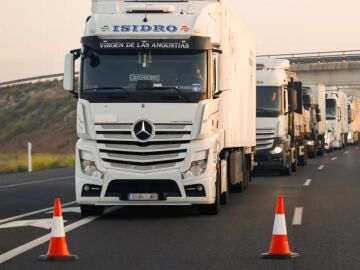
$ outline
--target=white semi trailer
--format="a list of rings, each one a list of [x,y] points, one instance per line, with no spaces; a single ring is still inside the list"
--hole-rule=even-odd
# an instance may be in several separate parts
[[[348,96],[347,102],[348,116],[348,128],[347,143],[350,144],[357,144],[359,141],[360,137],[360,98],[355,96]]]
[[[84,216],[103,213],[104,206],[113,205],[198,205],[201,213],[217,214],[221,203],[227,203],[230,185],[241,191],[248,186],[253,165],[256,140],[255,111],[256,101],[255,80],[256,70],[255,47],[252,37],[234,15],[226,0],[181,0],[175,1],[93,0],[92,14],[87,20],[81,49],[72,51],[65,59],[64,88],[78,97],[77,128],[79,139],[76,149],[76,197]],[[74,61],[80,57],[81,67],[78,90],[74,90]]]
[[[346,141],[348,133],[348,118],[347,99],[347,95],[336,87],[328,87],[326,90],[326,117],[330,127],[333,131],[334,140],[333,144],[334,148],[338,149],[342,148],[346,146]]]
[[[309,112],[303,109],[303,101],[302,86],[301,82],[295,82],[296,75],[290,71],[290,64],[288,60],[267,58],[257,58],[257,120],[256,118],[257,136],[256,161],[258,169],[272,170],[276,170],[286,175],[290,175],[292,171],[296,171],[297,165],[306,165],[307,158],[306,155],[305,136],[309,131]]]

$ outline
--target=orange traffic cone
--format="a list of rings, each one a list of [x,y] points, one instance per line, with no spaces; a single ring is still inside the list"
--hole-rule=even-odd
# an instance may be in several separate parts
[[[285,212],[284,201],[282,196],[279,196],[278,198],[276,211],[275,216],[273,231],[272,239],[269,252],[267,253],[263,253],[262,256],[264,258],[283,259],[288,258],[294,258],[299,257],[299,254],[291,252],[289,247],[287,231],[286,225]]]
[[[49,243],[48,253],[39,257],[40,260],[55,261],[67,261],[79,259],[76,255],[72,255],[70,254],[67,246],[64,227],[61,206],[60,198],[56,198],[55,200],[53,216],[53,220],[51,234],[50,245]]]

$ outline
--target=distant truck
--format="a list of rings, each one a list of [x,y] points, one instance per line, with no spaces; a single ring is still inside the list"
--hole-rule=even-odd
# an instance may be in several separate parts
[[[305,110],[309,111],[310,117],[310,131],[307,135],[306,140],[307,146],[307,150],[309,157],[314,158],[318,155],[323,156],[325,149],[326,120],[326,87],[322,84],[317,83],[315,84],[308,84],[303,87],[303,94],[304,106]]]
[[[265,58],[257,58],[257,99],[256,138],[257,142],[256,153],[256,157],[257,169],[274,170],[280,171],[283,175],[290,175],[292,171],[296,171],[298,163],[301,165],[306,165],[307,160],[305,140],[306,133],[309,132],[309,122],[305,118],[310,116],[304,110],[303,105],[302,82],[295,82],[296,77],[294,73],[290,72],[290,64],[288,60]]]
[[[229,185],[240,191],[247,188],[253,168],[256,142],[256,80],[255,44],[252,37],[234,14],[227,1],[179,1],[93,0],[92,15],[87,20],[81,49],[75,50],[66,56],[65,67],[64,88],[78,96],[77,117],[77,131],[79,138],[76,149],[76,199],[84,216],[101,214],[105,206],[114,205],[131,206],[146,205],[167,206],[171,205],[198,206],[200,213],[217,214],[221,204],[228,201]],[[74,60],[81,57],[80,87],[77,92],[74,88]]]
[[[340,149],[346,146],[346,144],[348,133],[348,114],[347,99],[347,95],[336,87],[328,87],[326,90],[326,118],[329,123],[329,125],[332,129],[334,133],[334,142],[333,144],[335,149]]]
[[[350,144],[356,144],[359,142],[360,138],[360,98],[359,98],[355,96],[348,96],[347,104],[348,114],[348,128],[347,143]]]

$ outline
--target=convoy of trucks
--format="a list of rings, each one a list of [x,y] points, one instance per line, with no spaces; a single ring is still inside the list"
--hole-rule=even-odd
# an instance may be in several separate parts
[[[79,139],[76,148],[76,198],[84,216],[101,214],[107,205],[198,205],[200,213],[217,214],[221,203],[226,205],[230,188],[239,191],[245,190],[250,182],[254,163],[256,140],[255,124],[256,118],[256,53],[253,38],[233,14],[226,0],[216,1],[125,1],[93,0],[92,14],[87,20],[81,49],[71,51],[65,58],[64,88],[78,97],[77,114],[77,131]],[[80,61],[79,92],[74,89],[74,63],[79,57]]]
[[[360,99],[348,96],[337,88],[326,88],[320,83],[304,84],[296,79],[296,74],[292,72],[289,59],[256,58],[254,40],[237,18],[226,0],[180,0],[176,1],[134,0],[92,0],[92,15],[87,18],[81,49],[72,50],[65,58],[64,89],[69,91],[78,99],[77,110],[77,131],[79,139],[76,148],[76,199],[84,216],[101,215],[105,206],[118,205],[134,206],[139,205],[197,205],[200,213],[218,214],[221,204],[228,203],[230,190],[243,191],[248,187],[254,168],[272,170],[288,175],[297,170],[298,165],[307,165],[307,155],[313,158],[335,148],[343,148],[347,143],[357,143],[360,138]],[[75,89],[75,62],[80,59],[79,88]]]

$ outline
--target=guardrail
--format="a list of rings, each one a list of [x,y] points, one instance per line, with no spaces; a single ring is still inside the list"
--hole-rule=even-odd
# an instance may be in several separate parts
[[[317,63],[322,62],[326,63],[333,62],[347,62],[356,61],[356,62],[360,61],[360,50],[349,50],[345,51],[332,51],[316,52],[304,53],[282,54],[278,54],[260,55],[257,57],[266,57],[273,58],[288,59],[292,64],[311,63]]]
[[[27,83],[29,82],[42,80],[46,79],[50,79],[54,78],[63,77],[64,74],[62,73],[56,73],[58,74],[54,74],[39,76],[26,78],[15,80],[3,82],[0,83],[0,88],[12,85],[19,84]],[[80,72],[76,72],[75,75],[78,75],[79,73]]]

